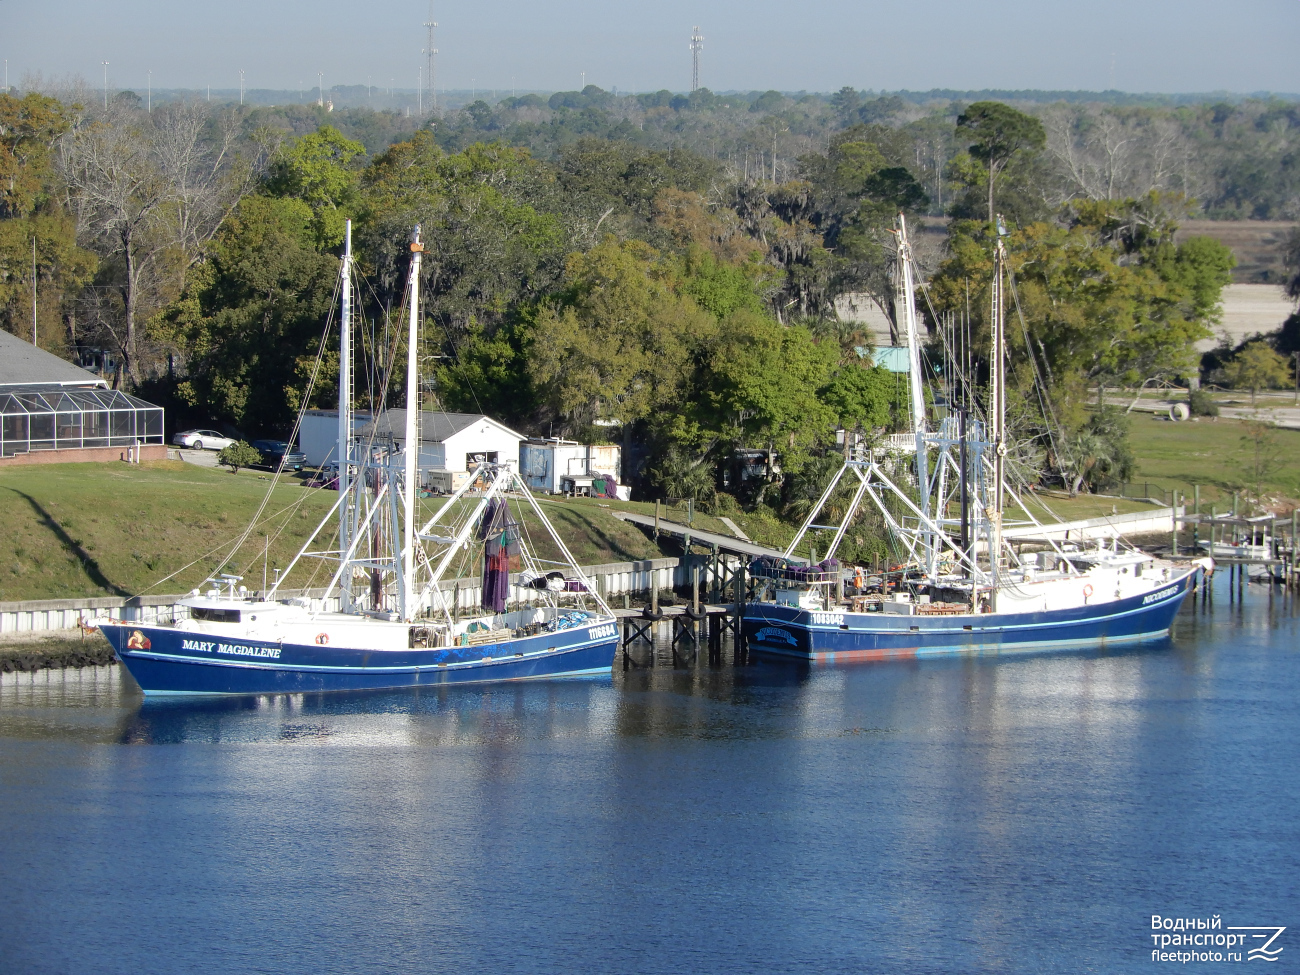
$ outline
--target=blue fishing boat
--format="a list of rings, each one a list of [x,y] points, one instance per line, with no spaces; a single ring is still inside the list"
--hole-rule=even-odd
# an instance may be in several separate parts
[[[871,444],[845,436],[843,464],[782,556],[752,562],[750,592],[743,608],[743,632],[753,652],[823,662],[1013,653],[1101,647],[1166,637],[1181,604],[1202,571],[1213,571],[1213,560],[1159,558],[1123,544],[1117,535],[1072,543],[1037,518],[1011,487],[1006,471],[1004,274],[1006,257],[1000,221],[991,299],[992,348],[989,397],[982,405],[970,397],[930,430],[924,396],[911,253],[902,216],[897,221],[900,323],[906,335],[910,363],[912,432]],[[866,501],[873,503],[901,559],[882,573],[844,567],[835,555]],[[815,565],[795,556],[811,532],[833,532]],[[833,502],[845,511],[836,524],[815,524]],[[1004,512],[1017,506],[1027,519],[1016,526],[1004,521]],[[953,406],[959,390],[950,384],[943,399]]]
[[[342,265],[340,337],[338,500],[286,570],[266,592],[249,592],[237,574],[221,573],[181,601],[181,612],[171,622],[150,624],[112,619],[95,621],[146,694],[267,694],[405,688],[453,684],[609,675],[619,639],[615,616],[588,579],[512,464],[481,464],[452,497],[432,501],[437,511],[423,510],[418,469],[417,339],[421,245],[418,226],[412,244],[406,298],[409,317],[404,440],[373,432],[355,435],[351,423],[351,230],[349,222]],[[285,586],[296,568],[332,566],[332,576],[324,590],[294,593]],[[547,536],[560,559],[542,560],[529,539],[534,530]],[[475,604],[466,607],[463,588],[479,590]],[[460,580],[473,577],[478,585],[464,588]]]

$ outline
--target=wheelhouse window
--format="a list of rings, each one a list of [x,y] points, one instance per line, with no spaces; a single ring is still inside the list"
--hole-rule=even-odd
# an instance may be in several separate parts
[[[240,611],[233,609],[220,609],[201,607],[191,607],[192,618],[202,621],[225,623],[240,623],[241,616]]]

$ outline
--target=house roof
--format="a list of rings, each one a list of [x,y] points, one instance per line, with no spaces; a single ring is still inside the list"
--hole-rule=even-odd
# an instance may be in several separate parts
[[[476,424],[484,421],[520,440],[526,439],[521,435],[484,414],[469,414],[421,411],[419,421],[421,444],[441,443]],[[375,422],[362,428],[357,435],[363,437],[372,435],[400,440],[404,437],[407,410],[402,409],[385,410]]]
[[[0,387],[20,385],[49,384],[67,386],[107,386],[100,377],[5,331],[0,328]]]

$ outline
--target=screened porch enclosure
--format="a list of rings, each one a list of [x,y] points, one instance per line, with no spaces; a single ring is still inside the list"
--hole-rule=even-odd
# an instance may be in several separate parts
[[[163,409],[119,391],[98,387],[7,386],[0,389],[0,458],[33,451],[134,446],[138,444],[160,444],[164,442]]]

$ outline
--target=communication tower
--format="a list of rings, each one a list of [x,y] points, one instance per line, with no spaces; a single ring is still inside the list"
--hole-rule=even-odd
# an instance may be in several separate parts
[[[693,63],[691,91],[699,89],[700,85],[699,78],[700,56],[700,51],[702,50],[704,38],[700,33],[700,27],[694,26],[689,46],[692,53],[692,59]]]
[[[427,31],[427,42],[425,51],[427,58],[427,69],[428,85],[431,96],[432,111],[436,112],[437,108],[435,61],[438,51],[434,45],[434,32],[438,25],[433,18],[433,4],[431,0],[429,7],[429,17],[425,24]]]

